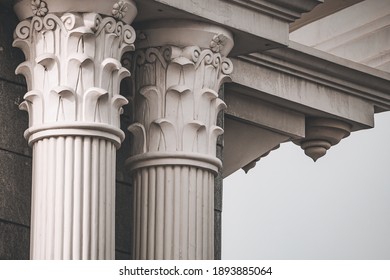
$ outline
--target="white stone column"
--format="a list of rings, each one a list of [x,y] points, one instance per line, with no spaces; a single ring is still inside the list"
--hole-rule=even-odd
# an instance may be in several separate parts
[[[136,14],[136,7],[132,1],[60,1],[22,0],[15,5],[18,16],[23,20],[16,28],[14,46],[21,48],[25,55],[26,61],[17,68],[16,72],[26,77],[28,89],[20,108],[27,111],[29,115],[29,127],[24,134],[33,150],[32,205],[30,255],[32,259],[115,259],[115,167],[116,149],[120,147],[124,134],[120,129],[121,106],[127,103],[126,99],[118,93],[122,78],[129,76],[129,71],[121,66],[120,60],[123,53],[134,49],[135,31],[129,24]]]
[[[233,46],[232,35],[225,29],[211,25],[184,21],[163,21],[143,25],[136,45],[138,49],[133,56],[135,95],[133,101],[135,123],[128,128],[133,135],[133,156],[129,158],[128,163],[134,177],[134,205],[133,242],[135,259],[214,259],[214,176],[222,165],[216,155],[216,140],[223,130],[216,125],[217,115],[226,105],[218,96],[218,89],[228,78],[233,69],[230,59],[225,58]]]

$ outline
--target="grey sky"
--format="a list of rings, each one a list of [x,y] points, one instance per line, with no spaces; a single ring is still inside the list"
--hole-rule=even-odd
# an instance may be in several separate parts
[[[240,170],[224,180],[224,198],[222,238],[222,259],[390,259],[390,112],[375,115],[375,129],[355,132],[328,151],[327,155],[315,163],[297,146],[291,143],[282,144],[280,148],[258,162],[256,167],[247,174]]]

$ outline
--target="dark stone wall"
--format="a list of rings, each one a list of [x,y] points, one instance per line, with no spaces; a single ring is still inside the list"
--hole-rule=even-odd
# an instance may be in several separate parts
[[[127,105],[123,107],[125,111],[121,117],[121,128],[125,133],[126,137],[120,148],[117,152],[116,193],[116,258],[121,260],[132,259],[132,249],[131,238],[132,230],[131,226],[133,217],[132,213],[133,197],[132,178],[129,171],[125,164],[126,159],[130,156],[131,138],[127,128],[132,123],[130,105]],[[130,77],[121,82],[121,94],[130,100],[131,90],[131,82]]]
[[[25,81],[23,77],[14,74],[17,65],[23,61],[23,55],[21,51],[12,47],[13,33],[18,21],[10,6],[0,4],[0,259],[29,259],[29,244],[31,196],[31,151],[23,137],[23,132],[28,126],[28,117],[26,113],[17,109],[26,91]]]
[[[222,205],[223,187],[223,183],[222,170],[219,171],[215,179],[214,202],[214,260],[221,260],[221,253],[222,231]],[[217,156],[223,163],[223,152],[224,140],[223,135],[220,135],[217,140],[217,144],[216,151]],[[218,114],[217,125],[224,129],[224,112],[222,111]],[[222,86],[219,92],[219,98],[224,99],[224,87]]]

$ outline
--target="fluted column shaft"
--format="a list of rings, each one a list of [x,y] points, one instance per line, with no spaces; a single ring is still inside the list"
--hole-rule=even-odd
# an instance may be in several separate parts
[[[212,259],[214,248],[214,228],[213,224],[214,200],[214,173],[203,169],[192,166],[166,165],[168,166],[155,166],[138,169],[134,174],[134,222],[135,226],[134,237],[134,254],[139,259]]]
[[[15,70],[26,77],[28,89],[20,108],[27,111],[29,115],[29,128],[24,133],[33,151],[32,202],[30,255],[31,259],[115,259],[115,175],[116,149],[120,147],[124,134],[120,129],[120,117],[122,106],[128,101],[118,93],[122,78],[129,76],[129,71],[121,66],[120,60],[123,53],[134,49],[135,32],[133,28],[120,20],[125,17],[126,11],[135,9],[134,3],[128,0],[119,2],[98,0],[95,13],[94,1],[66,1],[55,0],[48,3],[40,0],[32,1],[21,0],[16,5],[17,11],[23,20],[16,28],[14,46],[21,48],[27,59]],[[84,13],[64,12],[70,8],[74,11],[80,8]]]
[[[32,202],[31,259],[114,259],[115,185],[115,153],[116,149],[112,142],[94,137],[70,136],[61,136],[44,138],[34,143],[33,148],[33,177]]]
[[[228,79],[232,69],[231,61],[225,57],[233,45],[231,34],[222,28],[194,22],[166,21],[155,23],[145,24],[145,29],[141,30],[142,37],[137,44],[138,48],[133,57],[134,96],[132,100],[135,122],[128,128],[133,135],[133,154],[128,161],[134,180],[133,254],[135,259],[214,259],[214,178],[222,163],[216,156],[216,139],[223,131],[216,123],[218,113],[227,106],[218,96],[218,88]],[[160,45],[162,37],[165,45]]]

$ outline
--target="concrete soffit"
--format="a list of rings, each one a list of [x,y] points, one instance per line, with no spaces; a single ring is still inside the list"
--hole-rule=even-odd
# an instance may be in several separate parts
[[[286,137],[283,141],[292,140],[297,144],[301,145],[305,152],[315,160],[325,154],[327,149],[338,142],[352,131],[374,127],[374,113],[390,110],[390,74],[295,43],[291,41],[289,47],[270,50],[262,53],[254,53],[237,57],[232,59],[235,69],[232,75],[233,83],[226,86],[227,120],[227,130],[229,126],[229,119],[239,120],[252,125],[252,129],[258,127]],[[319,146],[314,147],[309,142],[310,137],[318,139],[319,135],[314,135],[308,127],[318,127],[318,120],[312,121],[313,118],[333,120],[327,123],[322,139],[326,139],[322,144],[316,140]],[[231,145],[227,136],[226,142],[226,158],[230,159],[229,150]],[[252,164],[259,159],[258,155],[252,153]],[[279,143],[268,144],[268,152]],[[339,124],[331,123],[335,120],[340,120]],[[251,163],[248,156],[247,164]],[[272,138],[277,141],[282,139]]]
[[[333,14],[338,11],[346,8],[355,4],[364,1],[362,0],[327,0],[322,4],[317,6],[309,12],[304,14],[297,20],[290,24],[290,32],[294,31],[312,22],[316,21],[329,15]]]
[[[290,40],[324,51],[328,53],[354,61],[384,71],[390,72],[390,51],[388,43],[390,39],[390,2],[381,0],[365,0],[346,9],[341,10],[306,25],[290,33]],[[311,15],[314,11],[307,14]],[[336,0],[330,0],[331,3]],[[349,0],[353,2],[358,0]],[[290,31],[293,25],[291,23]]]
[[[292,42],[289,47],[276,49],[263,52],[240,56],[232,59],[235,69],[232,75],[233,83],[226,86],[227,117],[225,130],[229,129],[230,118],[251,125],[252,130],[258,127],[277,134],[286,136],[286,138],[272,138],[275,142],[268,144],[268,150],[262,152],[267,153],[283,141],[293,140],[297,144],[301,145],[305,152],[315,160],[324,155],[331,146],[338,143],[341,139],[349,135],[349,132],[372,127],[374,126],[374,113],[390,110],[390,74],[385,72],[356,63]],[[321,137],[310,132],[308,127],[314,127],[308,119],[317,118],[342,121],[336,125],[337,134],[333,123],[329,123],[331,130],[327,127],[324,131],[323,139],[328,138],[318,147],[310,146],[309,136],[315,138]],[[227,137],[225,141],[226,150],[225,161],[228,165],[230,159],[238,156],[231,147],[234,146],[228,141],[238,141]],[[252,151],[252,155],[245,160],[246,164],[252,164],[261,157]],[[336,135],[330,139],[328,135]],[[257,148],[256,152],[261,150]]]
[[[323,3],[323,0],[312,0],[302,1],[276,0],[272,1],[268,0],[229,0],[233,3],[247,7],[253,10],[259,11],[261,13],[266,13],[278,18],[291,22],[296,20],[300,18],[302,13],[305,13],[310,11],[319,4]]]

